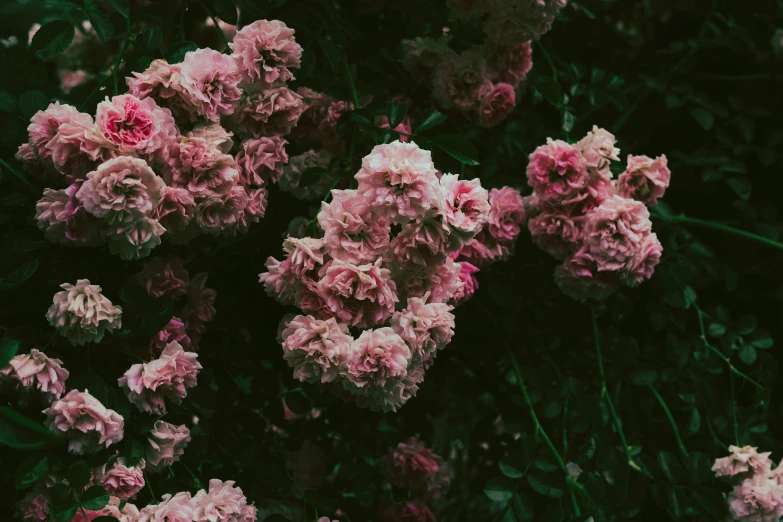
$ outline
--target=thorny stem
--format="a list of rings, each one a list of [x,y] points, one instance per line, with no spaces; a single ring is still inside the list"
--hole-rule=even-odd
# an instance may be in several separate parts
[[[198,4],[205,10],[207,14],[211,19],[215,26],[215,27],[220,34],[223,41],[225,45],[224,53],[226,50],[230,50],[229,42],[225,34],[219,25],[217,20],[211,11],[205,3],[201,0],[197,0]]]
[[[522,373],[516,358],[510,348],[506,345],[506,350],[511,361],[516,378],[523,396],[529,408],[530,414],[535,426],[536,431],[542,438],[552,453],[565,476],[566,481],[575,515],[579,516],[581,514],[573,488],[576,487],[581,490],[583,487],[572,479],[566,466],[560,454],[544,430],[539,421],[534,408],[527,392]]]
[[[783,250],[783,243],[778,242],[760,235],[726,225],[717,222],[690,217],[682,215],[672,216],[668,220],[707,227],[719,230],[743,237]]]
[[[671,413],[664,400],[657,390],[651,385],[648,386],[662,407],[669,421],[673,431],[680,451],[687,460],[689,458],[689,454],[680,436],[675,419]]]
[[[715,347],[708,343],[703,319],[705,314],[698,306],[694,306],[697,311],[701,334],[701,338],[705,347],[719,356],[728,366],[731,371],[754,385],[761,390],[765,390],[765,387],[735,367],[729,357],[728,357]]]
[[[0,165],[1,165],[10,172],[17,178],[34,191],[37,192],[37,190],[27,179],[12,167],[8,163],[1,159],[0,160]]]

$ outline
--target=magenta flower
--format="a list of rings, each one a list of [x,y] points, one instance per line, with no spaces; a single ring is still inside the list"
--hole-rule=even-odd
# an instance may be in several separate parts
[[[406,489],[430,499],[437,499],[448,490],[451,481],[453,477],[453,472],[447,463],[415,437],[411,437],[408,441],[399,443],[397,447],[389,450],[386,456],[379,460],[379,467],[386,478],[393,486]]]
[[[583,231],[585,247],[597,265],[598,271],[617,271],[626,269],[639,251],[643,240],[650,234],[652,225],[649,218],[649,213],[642,203],[616,196],[603,200],[602,204],[586,213]]]
[[[121,500],[126,500],[134,496],[144,487],[145,483],[143,474],[144,462],[143,460],[135,466],[127,466],[122,458],[119,458],[108,471],[103,467],[102,472],[101,483],[109,494]]]
[[[150,344],[150,352],[153,357],[159,357],[167,345],[175,342],[180,345],[187,351],[197,351],[197,346],[193,345],[191,340],[186,331],[185,323],[180,319],[176,317],[172,317],[164,328],[153,337]]]
[[[151,154],[163,148],[167,142],[175,140],[179,133],[170,111],[158,106],[152,98],[140,99],[132,95],[121,95],[105,101],[98,104],[96,115],[96,124],[102,135],[122,154],[136,153],[143,154]]]
[[[462,232],[476,234],[487,221],[489,217],[490,207],[487,190],[481,187],[479,179],[467,180],[459,180],[456,174],[443,174],[440,179],[440,188],[443,196],[442,211],[449,226]]]
[[[516,104],[516,95],[514,87],[507,83],[496,83],[492,87],[483,97],[478,110],[479,114],[479,125],[485,128],[489,128],[495,126],[507,117],[513,110]]]
[[[588,180],[588,174],[585,161],[577,148],[562,141],[549,138],[546,145],[539,146],[530,156],[527,172],[528,182],[540,200],[562,202],[576,196],[585,186]]]
[[[49,514],[50,504],[48,496],[40,492],[28,492],[24,497],[15,504],[16,511],[15,516],[23,522],[46,522],[50,520]]]
[[[511,187],[505,187],[498,189],[492,189],[489,194],[489,202],[490,206],[487,229],[492,237],[499,241],[514,241],[520,232],[520,226],[525,222],[526,216],[523,200],[518,190]]]

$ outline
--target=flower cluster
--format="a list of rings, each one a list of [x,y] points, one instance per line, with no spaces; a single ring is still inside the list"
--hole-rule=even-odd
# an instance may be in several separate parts
[[[453,477],[453,472],[450,465],[444,462],[442,458],[429,449],[415,437],[411,437],[407,442],[400,442],[396,448],[390,448],[389,453],[379,461],[380,470],[392,486],[408,490],[417,498],[425,500],[436,500],[446,493]]]
[[[68,450],[79,455],[96,451],[100,446],[107,447],[123,440],[124,419],[114,411],[107,408],[87,391],[70,390],[62,399],[55,401],[43,412],[46,416],[45,424],[47,428],[62,435],[68,442]]]
[[[734,488],[728,497],[729,510],[733,520],[747,522],[777,522],[783,515],[783,468],[779,465],[773,469],[773,464],[769,458],[770,452],[758,453],[757,448],[748,446],[740,447],[731,445],[728,450],[732,453],[728,457],[716,459],[712,469],[717,477],[731,480]]]
[[[278,21],[259,20],[242,28],[234,37],[231,56],[206,48],[186,53],[182,63],[172,64],[156,59],[145,71],[127,79],[129,92],[100,102],[94,118],[69,105],[54,104],[34,115],[28,128],[29,141],[18,149],[17,157],[28,169],[44,176],[56,186],[45,190],[35,209],[38,226],[50,241],[72,246],[108,244],[110,251],[124,259],[144,258],[159,244],[164,233],[174,242],[184,243],[199,234],[237,234],[260,220],[266,211],[267,184],[277,182],[287,160],[285,135],[293,129],[304,109],[302,97],[284,85],[293,77],[291,69],[299,67],[302,50],[293,37],[294,31]],[[234,135],[221,125],[238,129],[238,153],[233,156]]]
[[[303,314],[285,319],[280,331],[285,360],[294,368],[294,376],[301,381],[318,382],[338,394],[352,398],[360,406],[383,411],[395,410],[413,396],[438,351],[451,341],[454,327],[453,305],[470,295],[477,285],[472,277],[476,269],[454,260],[461,248],[486,230],[490,237],[504,225],[503,210],[490,204],[490,196],[477,180],[460,180],[457,175],[436,173],[429,152],[412,143],[395,142],[377,146],[364,159],[356,176],[357,190],[333,190],[330,203],[323,202],[317,221],[323,237],[287,238],[282,246],[287,256],[282,262],[270,256],[260,279],[269,295],[286,304],[295,304]],[[358,335],[352,335],[351,328],[359,329]],[[509,235],[507,245],[514,241]]]
[[[47,321],[52,326],[73,345],[83,345],[88,342],[100,342],[107,331],[111,333],[115,329],[121,327],[121,319],[122,309],[118,306],[114,306],[109,299],[102,295],[100,285],[91,285],[88,279],[78,279],[76,285],[65,283],[59,286],[65,290],[59,292],[54,295],[53,302],[46,314]]]
[[[555,278],[562,291],[577,300],[603,299],[623,285],[635,286],[650,278],[662,255],[662,246],[653,232],[649,212],[644,205],[655,205],[669,184],[670,174],[665,155],[653,160],[644,156],[629,156],[625,171],[614,181],[611,168],[612,162],[619,161],[619,150],[615,146],[615,137],[605,130],[594,126],[587,136],[575,144],[550,139],[531,154],[527,170],[527,179],[534,192],[525,203],[531,214],[528,224],[533,240],[539,247],[563,263],[555,270]]]
[[[457,17],[466,18],[490,14],[484,22],[486,37],[482,44],[473,46],[459,54],[449,47],[449,39],[445,35],[438,38],[417,38],[403,41],[403,66],[415,80],[431,89],[434,101],[441,109],[458,111],[484,128],[495,126],[509,115],[516,105],[520,87],[533,66],[531,41],[536,40],[549,30],[556,13],[565,5],[567,0],[450,0],[446,3]]]
[[[6,368],[0,369],[0,383],[11,385],[20,393],[20,402],[26,402],[32,396],[37,394],[49,403],[62,397],[65,392],[65,382],[69,376],[69,372],[62,367],[63,361],[49,357],[42,352],[33,348],[29,354],[17,355],[11,360]]]

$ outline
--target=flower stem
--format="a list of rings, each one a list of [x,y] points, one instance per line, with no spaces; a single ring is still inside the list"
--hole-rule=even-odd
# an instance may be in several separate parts
[[[689,458],[689,454],[681,438],[674,418],[661,395],[659,393],[652,385],[648,386],[662,407],[669,421],[675,436],[680,451],[687,460]]]
[[[582,487],[572,479],[566,466],[560,454],[544,430],[540,423],[526,389],[521,369],[513,353],[507,345],[506,347],[507,353],[512,363],[513,369],[521,391],[529,409],[531,417],[534,423],[536,432],[540,435],[552,453],[565,476],[566,482],[569,492],[574,512],[577,517],[581,514],[573,488],[575,486],[582,490]]]
[[[681,215],[669,217],[671,221],[702,226],[719,230],[743,237],[783,250],[783,243],[767,238],[763,236],[716,222]]]
[[[17,171],[6,162],[0,158],[0,165],[1,165],[10,172],[18,179],[26,185],[35,192],[38,192],[36,188],[31,184],[29,180]]]
[[[229,42],[225,34],[219,25],[217,20],[211,11],[205,3],[201,0],[197,0],[197,3],[205,10],[207,14],[211,19],[215,26],[215,27],[220,34],[225,46],[224,53],[226,50],[230,50]]]
[[[735,387],[734,382],[733,375],[730,374],[730,384],[731,390],[733,425],[735,438],[735,442],[737,446],[741,446],[740,442],[738,422],[737,406],[735,394]]]
[[[157,500],[149,480],[149,477],[146,471],[142,469],[143,476],[148,489],[153,501],[153,503],[157,503]]]

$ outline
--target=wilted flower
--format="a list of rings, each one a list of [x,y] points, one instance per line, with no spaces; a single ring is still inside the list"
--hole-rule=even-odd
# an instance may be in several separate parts
[[[61,286],[64,290],[55,294],[53,303],[47,312],[46,317],[50,325],[56,328],[59,333],[75,345],[82,345],[88,342],[100,342],[106,331],[112,332],[116,328],[120,328],[122,308],[115,306],[105,297],[101,293],[101,287],[97,285],[91,285],[88,279],[79,279],[75,286],[64,282]]]
[[[148,446],[145,453],[146,457],[146,462],[153,470],[158,471],[170,466],[175,462],[184,454],[184,450],[190,440],[190,430],[184,425],[178,426],[159,420],[154,425],[148,436]]]
[[[39,390],[48,402],[58,399],[65,393],[65,382],[69,376],[69,372],[62,367],[62,360],[50,358],[40,351],[33,348],[29,354],[17,355],[11,360],[6,368],[0,369],[0,382],[8,382],[24,390],[25,395],[30,395],[35,390]]]

